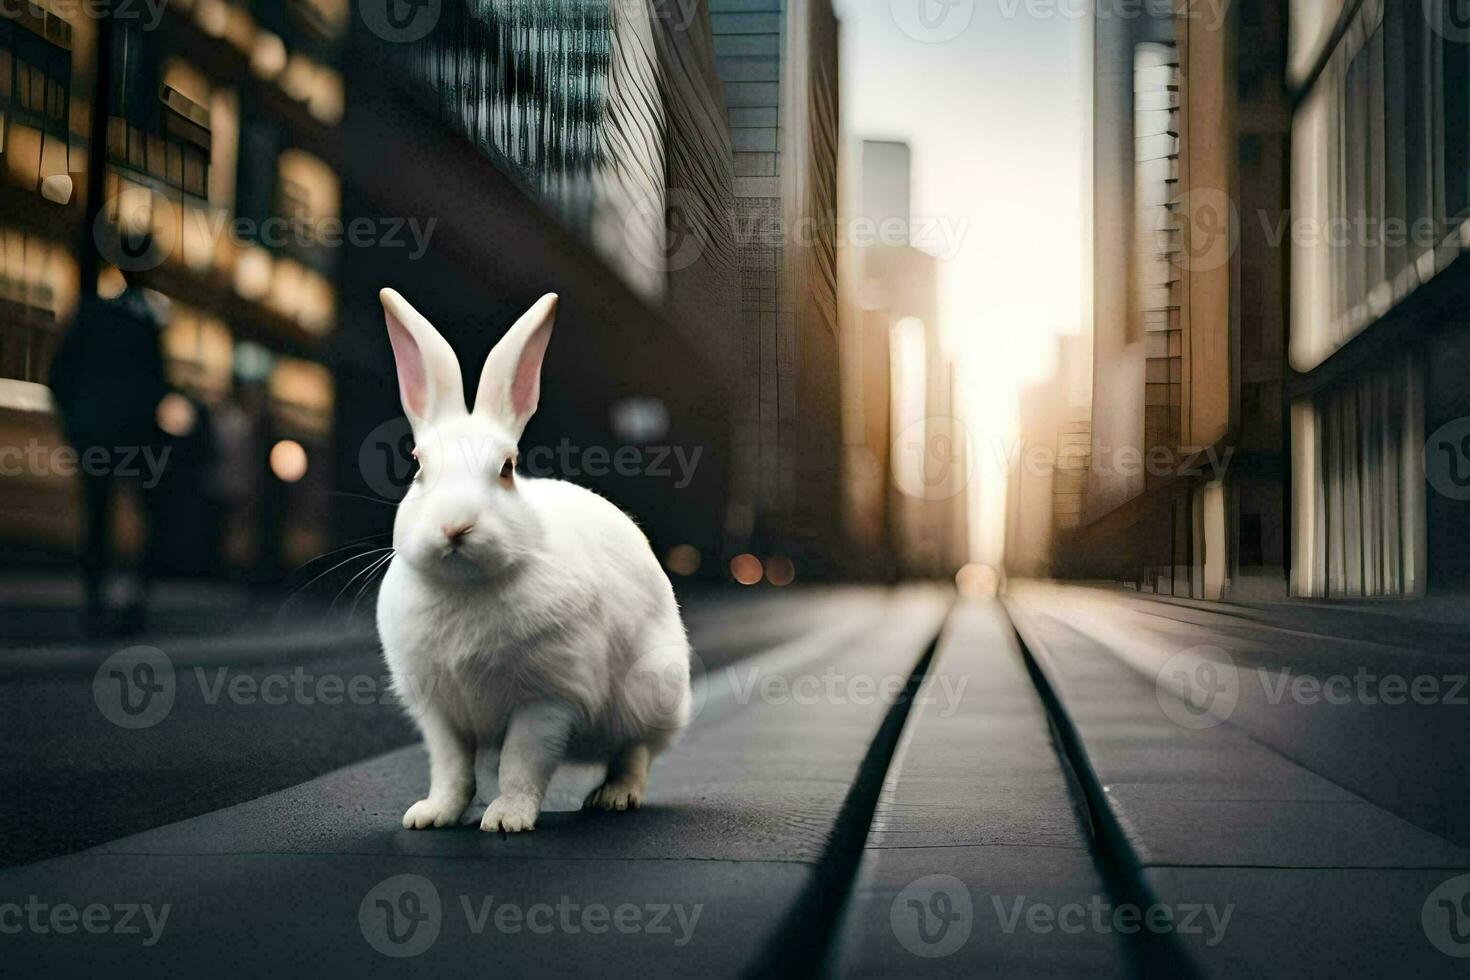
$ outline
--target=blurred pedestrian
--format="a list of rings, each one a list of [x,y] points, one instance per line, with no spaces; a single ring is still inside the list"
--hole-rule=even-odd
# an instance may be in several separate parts
[[[158,480],[164,440],[156,415],[168,390],[160,347],[158,318],[141,289],[131,283],[114,299],[93,297],[83,302],[58,347],[49,378],[66,437],[84,464],[79,469],[84,498],[84,541],[80,558],[86,595],[86,630],[93,635],[112,630],[131,634],[143,629],[148,585],[155,547],[154,488]],[[107,577],[119,565],[112,541],[112,511],[119,489],[125,487],[134,495],[143,524],[142,547],[134,570],[132,590],[117,620],[110,620],[106,597]]]

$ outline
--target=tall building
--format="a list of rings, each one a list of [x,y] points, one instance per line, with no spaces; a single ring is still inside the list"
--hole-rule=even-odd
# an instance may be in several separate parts
[[[13,561],[65,555],[78,535],[77,480],[57,448],[61,438],[45,379],[56,344],[82,300],[121,289],[123,271],[149,290],[163,319],[162,346],[169,382],[184,398],[166,420],[174,459],[158,489],[168,531],[163,570],[265,571],[320,550],[334,388],[323,362],[325,342],[337,324],[334,254],[314,236],[339,218],[333,151],[344,98],[337,65],[349,7],[335,0],[291,0],[252,7],[202,2],[103,12],[70,4],[24,4],[0,26],[0,443],[30,452],[20,472],[0,476],[0,534]],[[126,501],[117,537],[127,546],[139,512]],[[200,466],[200,447],[213,440],[219,467]]]
[[[1306,597],[1411,596],[1462,589],[1470,579],[1470,561],[1462,545],[1470,525],[1470,335],[1462,316],[1470,280],[1465,252],[1470,232],[1470,35],[1454,2],[1391,0],[1381,3],[1293,3],[1289,77],[1294,99],[1291,195],[1293,211],[1289,398],[1292,461],[1291,578],[1293,594]]]
[[[1273,235],[1285,219],[1288,107],[1284,86],[1286,30],[1284,5],[1276,0],[1244,0],[1215,12],[1187,6],[1171,13],[1149,5],[1138,18],[1094,18],[1094,252],[1091,456],[1079,528],[1066,541],[1066,564],[1078,574],[1125,580],[1149,591],[1206,597],[1285,594],[1283,401],[1285,308],[1285,251]]]
[[[481,4],[449,0],[419,9],[425,22],[404,27],[363,17],[353,30],[344,136],[344,210],[350,220],[393,214],[435,224],[421,255],[374,247],[346,249],[343,283],[344,329],[333,346],[341,396],[337,471],[345,490],[370,497],[402,492],[411,471],[376,291],[395,285],[441,329],[467,365],[476,366],[505,329],[543,292],[562,295],[555,338],[548,352],[541,406],[522,439],[521,456],[541,475],[557,475],[594,488],[637,517],[662,556],[677,550],[682,573],[722,574],[728,554],[723,528],[734,466],[729,451],[733,396],[755,385],[740,361],[735,292],[738,282],[731,144],[708,13],[701,3],[546,2]],[[338,506],[342,537],[382,527],[385,509],[350,497]]]
[[[322,551],[329,539],[379,531],[411,472],[376,293],[395,285],[442,328],[471,365],[530,302],[549,289],[563,294],[560,322],[546,371],[557,387],[526,434],[542,468],[596,488],[639,517],[661,553],[677,549],[680,569],[720,575],[736,552],[792,558],[800,575],[828,571],[840,531],[835,231],[836,22],[825,0],[767,4],[746,17],[723,2],[569,0],[350,6],[342,0],[277,0],[252,5],[189,0],[167,4],[157,25],[32,5],[0,27],[0,432],[10,447],[59,441],[44,377],[60,329],[83,296],[120,288],[119,263],[168,304],[163,342],[171,380],[192,408],[170,490],[175,569],[274,572]],[[7,555],[66,554],[78,531],[67,479],[29,472],[0,480]]]
[[[743,390],[736,392],[736,455],[732,506],[726,525],[731,546],[790,553],[801,572],[829,572],[840,543],[839,481],[841,469],[836,238],[838,117],[837,23],[828,0],[709,0],[717,68],[724,85],[734,157],[736,218],[739,252]]]
[[[1009,468],[1005,565],[1007,575],[1025,577],[1068,577],[1073,574],[1068,539],[1082,524],[1091,460],[1091,399],[1092,369],[1091,336],[1086,332],[1057,339],[1053,375],[1021,392],[1019,408],[1019,440],[1006,448]]]
[[[944,345],[938,293],[939,259],[912,245],[911,154],[907,143],[864,140],[859,154],[858,201],[854,216],[854,284],[853,324],[844,337],[854,350],[844,361],[847,480],[855,526],[878,525],[883,532],[864,531],[869,553],[854,555],[856,566],[873,575],[891,571],[905,576],[950,578],[967,559],[966,494],[973,458],[956,391],[956,364]]]

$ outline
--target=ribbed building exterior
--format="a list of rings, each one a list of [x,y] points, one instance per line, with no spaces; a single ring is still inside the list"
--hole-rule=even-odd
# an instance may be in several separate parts
[[[1460,6],[1447,0],[1333,3],[1293,2],[1289,75],[1293,101],[1291,193],[1294,223],[1315,234],[1293,234],[1291,252],[1290,418],[1292,592],[1301,597],[1398,597],[1461,592],[1470,581],[1470,562],[1463,544],[1470,525],[1470,342],[1463,315],[1470,279],[1470,40]]]
[[[1197,9],[1146,7],[1139,17],[1095,16],[1093,23],[1093,340],[1090,417],[1070,420],[1061,446],[1090,429],[1091,452],[1085,466],[1071,452],[1060,483],[1086,492],[1057,499],[1059,566],[1070,574],[1121,580],[1145,591],[1209,598],[1286,595],[1286,468],[1284,411],[1287,247],[1271,234],[1287,220],[1288,119],[1285,5],[1279,0],[1241,0],[1212,17]]]
[[[733,502],[726,526],[731,545],[788,552],[800,569],[820,572],[829,566],[838,544],[841,441],[838,397],[836,239],[838,107],[837,23],[828,0],[709,0],[717,66],[724,85],[733,150],[740,279],[741,390],[736,392],[736,466]]]

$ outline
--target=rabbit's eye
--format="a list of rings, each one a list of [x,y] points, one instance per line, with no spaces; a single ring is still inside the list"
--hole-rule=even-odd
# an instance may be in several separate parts
[[[513,478],[514,464],[514,458],[507,458],[504,462],[500,470],[499,476],[502,481],[508,482]]]

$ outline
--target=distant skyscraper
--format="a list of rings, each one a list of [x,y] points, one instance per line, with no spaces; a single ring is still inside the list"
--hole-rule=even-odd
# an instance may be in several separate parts
[[[849,426],[848,479],[864,502],[882,501],[887,534],[883,537],[903,575],[949,578],[967,558],[966,511],[970,448],[955,393],[955,365],[943,345],[938,297],[938,259],[910,245],[911,154],[905,143],[866,140],[861,145],[859,188],[853,238],[865,238],[855,261],[858,275],[856,313],[861,322],[846,337],[861,352],[847,363],[846,382],[863,386],[862,398],[848,399],[846,410],[864,417]],[[877,385],[886,398],[868,397],[868,385]],[[880,480],[883,491],[874,493],[866,484]],[[882,412],[884,425],[867,416]]]

